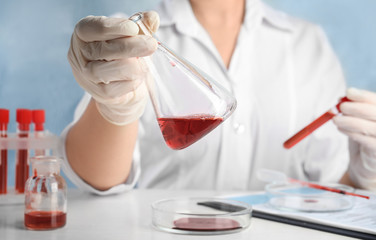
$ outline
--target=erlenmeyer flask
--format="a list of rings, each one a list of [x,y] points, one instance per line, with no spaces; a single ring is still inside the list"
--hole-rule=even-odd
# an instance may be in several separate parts
[[[200,139],[211,131],[229,117],[236,107],[236,99],[223,87],[218,83],[213,80],[199,69],[184,59],[176,55],[172,50],[168,48],[162,43],[158,41],[158,47],[154,54],[150,57],[144,57],[146,63],[154,79],[151,81],[147,82],[149,93],[157,118],[162,133],[165,141],[168,146],[173,149],[184,149]],[[144,34],[152,36],[148,28],[142,23],[143,13],[137,13],[129,18],[136,23]]]

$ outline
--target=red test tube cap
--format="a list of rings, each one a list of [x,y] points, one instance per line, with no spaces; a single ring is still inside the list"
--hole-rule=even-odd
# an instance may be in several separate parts
[[[43,131],[43,125],[45,121],[45,111],[42,109],[32,110],[32,121],[34,122],[35,126],[35,130],[38,131]]]
[[[7,129],[7,125],[9,122],[9,110],[7,109],[0,109],[0,131],[6,131]]]
[[[9,123],[9,110],[7,109],[0,109],[0,123],[5,124]]]
[[[27,131],[29,130],[29,124],[31,123],[32,119],[32,114],[31,110],[25,109],[17,109],[16,112],[16,120],[19,124],[19,126],[20,130]]]
[[[346,97],[342,97],[336,106],[337,110],[340,112],[341,112],[340,107],[341,104],[345,102],[350,102],[351,100]]]

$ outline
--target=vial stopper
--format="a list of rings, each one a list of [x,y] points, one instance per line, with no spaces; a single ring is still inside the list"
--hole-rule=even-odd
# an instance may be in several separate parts
[[[4,124],[5,122],[5,124],[9,123],[9,110],[7,109],[0,109],[0,123]]]
[[[45,111],[42,109],[32,110],[32,120],[35,125],[35,130],[38,131],[42,131],[44,130],[43,125],[45,121]]]
[[[29,129],[29,124],[31,123],[32,119],[32,114],[31,110],[25,109],[17,109],[16,112],[16,120],[19,124],[19,127],[21,131],[28,131]]]

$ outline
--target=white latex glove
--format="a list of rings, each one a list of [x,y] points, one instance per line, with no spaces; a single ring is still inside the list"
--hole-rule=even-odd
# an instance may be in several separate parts
[[[132,20],[121,18],[110,18],[102,16],[88,16],[78,22],[72,35],[70,48],[68,54],[68,60],[71,65],[74,77],[81,87],[85,89],[95,99],[98,110],[105,119],[110,122],[117,125],[124,125],[132,122],[138,119],[143,113],[147,98],[147,89],[145,83],[146,79],[151,78],[143,59],[138,57],[151,55],[157,49],[157,41],[150,36],[140,35],[138,26]],[[144,15],[144,23],[149,27],[151,31],[155,32],[159,25],[159,15],[155,12],[146,12]]]
[[[349,174],[352,181],[360,188],[371,190],[376,190],[376,93],[358,89],[350,88],[347,92],[347,97],[353,102],[346,102],[339,105],[343,116],[336,116],[333,120],[340,131],[349,136],[350,150],[350,159]]]

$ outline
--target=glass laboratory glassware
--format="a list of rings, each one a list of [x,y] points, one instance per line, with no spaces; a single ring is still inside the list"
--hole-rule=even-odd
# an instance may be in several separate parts
[[[33,175],[27,180],[25,188],[25,201],[24,224],[27,229],[34,230],[48,230],[62,227],[66,224],[67,204],[67,188],[65,180],[60,174],[60,159],[53,156],[37,156],[30,159],[31,160]]]
[[[8,156],[8,152],[6,148],[4,150],[1,146],[0,149],[0,194],[6,194],[7,192],[7,182]],[[9,121],[9,110],[7,109],[0,109],[0,138],[7,138],[7,129]]]
[[[42,138],[45,134],[44,130],[45,116],[45,111],[42,109],[35,109],[37,110],[32,110],[32,121],[34,124],[34,134],[35,138]],[[36,149],[34,150],[35,156],[39,156],[48,155],[45,149]]]
[[[200,139],[219,125],[230,116],[236,107],[236,99],[222,86],[186,60],[180,57],[158,40],[158,47],[154,54],[150,57],[143,57],[148,67],[153,79],[147,81],[149,93],[158,122],[166,144],[171,148],[176,150],[186,148]],[[147,27],[142,21],[143,13],[136,13],[129,18],[139,26],[139,29],[146,35],[153,36]]]
[[[28,164],[29,150],[27,149],[18,149],[16,153],[15,188],[16,193],[24,193],[25,188],[25,184],[29,176],[29,162]],[[30,126],[32,119],[32,112],[28,109],[17,109],[16,112],[17,130],[18,136],[21,138],[27,138],[29,135]]]

